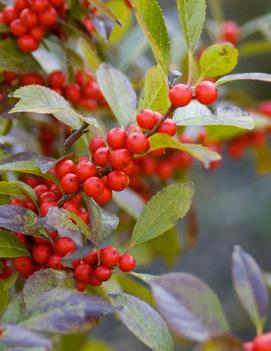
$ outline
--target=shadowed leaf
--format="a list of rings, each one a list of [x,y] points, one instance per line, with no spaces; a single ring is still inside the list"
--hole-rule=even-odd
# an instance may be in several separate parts
[[[6,231],[2,230],[0,230],[0,257],[5,258],[13,258],[23,256],[29,256],[29,252],[27,248],[16,238],[14,233],[10,233]]]

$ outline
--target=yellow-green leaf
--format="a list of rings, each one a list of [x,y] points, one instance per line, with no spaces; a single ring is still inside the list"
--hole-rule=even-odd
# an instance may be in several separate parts
[[[110,8],[101,0],[88,0],[90,3],[92,5],[98,9],[99,11],[100,12],[105,15],[109,18],[115,22],[120,25],[122,25],[121,21],[117,18]]]
[[[7,258],[13,258],[23,256],[29,256],[29,253],[26,247],[16,238],[14,234],[4,230],[0,230],[0,257]]]

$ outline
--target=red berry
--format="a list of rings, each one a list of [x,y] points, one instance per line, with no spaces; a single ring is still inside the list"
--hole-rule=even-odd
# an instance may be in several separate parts
[[[106,281],[110,279],[112,275],[112,273],[111,269],[105,266],[100,266],[96,268],[94,272],[96,278],[100,281]]]
[[[61,71],[56,70],[56,71],[51,72],[48,77],[48,81],[50,86],[56,88],[61,88],[65,83],[65,76],[63,72]]]
[[[122,272],[129,272],[134,270],[136,266],[136,262],[132,256],[129,254],[127,253],[121,256],[120,255],[119,262],[119,267]]]
[[[129,179],[127,175],[122,171],[119,170],[111,172],[108,175],[108,185],[111,190],[117,191],[121,191],[125,189],[129,184]]]
[[[35,40],[39,42],[40,41],[42,40],[45,34],[45,32],[44,28],[40,26],[36,26],[36,27],[31,28],[29,32],[29,33]]]
[[[209,105],[214,103],[216,100],[218,96],[218,92],[216,87],[214,83],[209,81],[202,81],[196,88],[195,90],[196,98],[199,102],[205,105]]]
[[[128,150],[132,153],[136,154],[140,154],[145,152],[147,151],[149,147],[149,143],[148,139],[144,136],[144,134],[137,132],[133,132],[128,136],[126,146]]]
[[[91,221],[90,220],[88,212],[85,208],[81,208],[80,213],[79,215],[82,220],[87,224]]]
[[[38,20],[37,16],[33,10],[26,8],[21,12],[20,17],[22,24],[29,28],[35,27],[37,24]]]
[[[89,143],[89,149],[92,154],[94,154],[98,149],[106,146],[105,142],[103,138],[104,137],[97,136],[99,137],[94,137]]]
[[[8,266],[5,260],[1,259],[3,260],[0,260],[0,279],[7,279],[11,274],[12,276],[12,271],[11,267]]]
[[[104,266],[109,267],[113,267],[117,265],[119,260],[119,254],[118,250],[114,247],[110,246],[107,247],[102,249],[100,255],[101,261]]]
[[[39,237],[33,237],[34,240],[36,244],[43,245],[48,245],[49,243],[50,242],[46,239]]]
[[[97,149],[94,155],[94,160],[96,164],[100,166],[105,166],[108,162],[109,164],[110,158],[110,151],[108,147],[102,147],[98,149]]]
[[[62,237],[57,241],[55,245],[55,249],[58,254],[63,257],[69,253],[73,252],[76,250],[76,246],[74,241],[71,238],[67,237]]]
[[[41,216],[46,216],[51,206],[52,207],[57,207],[57,203],[55,202],[45,202],[41,204],[40,208],[40,212]]]
[[[49,0],[52,6],[55,7],[60,7],[64,5],[64,0]]]
[[[10,30],[14,36],[21,36],[25,34],[27,30],[26,26],[22,24],[21,20],[17,18],[18,19],[13,20],[10,25]]]
[[[34,266],[32,261],[31,258],[27,257],[18,257],[14,259],[13,264],[14,268],[23,278],[27,279],[34,271]]]
[[[89,284],[92,286],[100,286],[102,282],[101,282],[94,274],[90,276],[88,283]]]
[[[66,193],[73,193],[77,192],[80,188],[80,182],[76,174],[70,173],[68,173],[61,178],[61,183],[60,181],[63,191]]]
[[[51,249],[49,245],[37,245],[33,247],[32,251],[33,259],[34,259],[36,263],[43,265],[47,263],[49,258],[51,254]]]
[[[159,163],[157,169],[157,173],[160,178],[164,180],[170,179],[173,173],[173,165],[168,161],[166,160]]]
[[[93,272],[92,268],[87,264],[85,263],[80,263],[76,268],[75,267],[74,276],[76,280],[82,283],[86,283],[87,284],[91,275]]]
[[[76,170],[76,174],[78,178],[80,181],[81,182],[85,181],[86,179],[96,175],[96,167],[91,161],[87,160],[83,160],[77,164]]]
[[[104,205],[108,203],[112,198],[112,191],[109,187],[105,186],[103,191],[101,195],[100,195],[96,198],[95,199],[96,202],[100,205]]]
[[[27,53],[29,53],[35,51],[38,47],[38,41],[34,39],[31,35],[26,34],[24,35],[19,37],[17,41],[18,46],[22,52]]]
[[[87,99],[95,99],[96,95],[95,97],[96,92],[95,92],[97,84],[95,81],[90,81],[86,82],[82,89],[83,96]]]
[[[20,12],[24,9],[29,7],[29,5],[28,0],[15,0],[14,3],[14,5],[17,11]]]
[[[267,100],[262,102],[259,104],[259,109],[260,113],[264,114],[270,117],[271,117],[271,100]]]
[[[158,115],[152,111],[148,109],[144,109],[146,110],[143,110],[137,114],[137,122],[140,127],[144,129],[150,129],[154,127],[157,123],[159,120]]]
[[[15,79],[16,81],[17,75],[17,74],[13,72],[9,71],[6,71],[6,69],[3,73],[4,82],[8,84],[12,83]]]
[[[244,350],[247,351],[254,351],[254,346],[253,342],[249,342],[245,343],[242,345]]]
[[[88,255],[83,258],[83,262],[89,265],[93,266],[97,264],[98,262],[98,257],[97,252],[96,250],[92,250]]]
[[[89,177],[83,184],[83,188],[85,193],[89,196],[95,199],[99,197],[102,193],[104,191],[105,185],[102,179],[101,179],[97,177]]]
[[[20,82],[23,86],[35,84],[42,85],[44,84],[44,80],[42,76],[38,73],[28,73],[30,74],[26,74],[21,77]]]
[[[60,179],[65,175],[68,173],[75,173],[76,171],[76,166],[73,161],[68,159],[65,159],[58,162],[55,167],[55,172],[58,178]]]
[[[55,25],[57,21],[57,14],[56,10],[52,7],[50,7],[44,12],[39,14],[39,20],[42,25],[46,27],[51,27]]]
[[[13,6],[6,6],[3,10],[2,12],[4,21],[6,24],[10,24],[11,22],[17,18],[17,12],[15,7]]]
[[[71,200],[66,201],[63,205],[62,208],[66,210],[74,213],[78,215],[79,217],[80,213],[79,207],[78,205],[75,201]]]
[[[240,33],[240,27],[236,22],[232,21],[225,21],[221,26],[220,31],[220,35],[221,39],[231,43],[234,45],[236,45],[239,39]]]
[[[187,86],[183,84],[178,84],[171,88],[171,89],[169,93],[170,100],[173,106],[176,107],[183,107],[187,105],[191,102],[192,98],[192,89]]]
[[[46,0],[32,0],[31,6],[32,10],[39,14],[40,13],[42,13],[46,11],[49,6],[49,2]]]
[[[84,283],[76,281],[76,287],[78,291],[83,292],[87,289],[87,283]]]
[[[111,152],[110,159],[111,164],[113,167],[113,168],[121,170],[127,167],[128,167],[132,160],[132,159],[131,155],[127,149],[119,149]]]
[[[65,90],[65,94],[68,100],[75,104],[79,102],[81,98],[80,86],[76,84],[70,84],[66,86]]]
[[[54,269],[60,270],[64,268],[63,267],[62,262],[61,263],[62,257],[60,255],[54,254],[55,255],[51,255],[48,260],[48,267]]]
[[[270,351],[271,349],[271,332],[257,336],[254,340],[254,346],[253,351]]]
[[[109,145],[112,149],[119,149],[125,147],[127,139],[127,133],[124,129],[116,127],[116,128],[111,129],[107,134],[107,141]]]
[[[170,118],[166,118],[162,123],[158,129],[158,132],[161,133],[167,134],[171,136],[173,136],[175,135],[177,131],[177,127],[174,121],[173,122]]]
[[[43,193],[42,193],[39,198],[39,200],[41,203],[50,202],[57,202],[58,198],[56,194],[51,191],[47,191]]]

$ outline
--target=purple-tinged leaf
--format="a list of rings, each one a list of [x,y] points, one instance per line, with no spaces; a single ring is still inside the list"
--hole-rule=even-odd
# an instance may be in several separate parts
[[[74,268],[73,267],[72,261],[77,260],[81,260],[86,256],[87,256],[94,246],[91,242],[87,242],[89,243],[84,244],[84,246],[78,250],[70,254],[69,254],[62,258],[62,264],[66,267]]]
[[[101,15],[99,16],[94,16],[92,20],[92,22],[97,31],[106,41],[108,40],[115,25],[115,23],[111,20],[105,16]]]
[[[216,85],[218,86],[235,81],[240,80],[254,80],[268,82],[270,83],[271,81],[271,74],[264,73],[260,72],[254,72],[250,73],[246,73],[234,74],[224,76],[216,81]]]
[[[207,340],[213,336],[229,332],[229,327],[216,294],[204,283],[200,280],[192,275],[184,273],[171,273],[162,275],[156,279],[148,281],[151,287],[160,312],[170,327],[179,334],[193,340],[201,342]]]
[[[262,271],[254,259],[240,247],[236,246],[234,249],[232,259],[232,274],[234,286],[241,303],[249,315],[250,318],[258,330],[262,328],[268,312],[268,291]]]
[[[36,303],[28,319],[24,320],[20,325],[36,331],[64,335],[88,329],[97,319],[107,314],[116,312],[118,309],[99,297],[93,296],[59,288],[55,288],[41,295],[36,299]]]

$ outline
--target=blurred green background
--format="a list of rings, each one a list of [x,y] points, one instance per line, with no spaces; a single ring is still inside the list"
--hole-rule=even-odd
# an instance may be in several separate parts
[[[182,254],[173,270],[190,272],[201,278],[217,292],[222,302],[226,314],[232,326],[233,332],[245,340],[251,338],[255,333],[234,292],[231,280],[231,255],[234,245],[240,245],[253,255],[263,269],[271,272],[271,175],[260,176],[256,173],[251,154],[248,152],[243,159],[237,161],[231,160],[224,155],[223,165],[218,171],[212,172],[203,170],[199,165],[193,169],[191,177],[197,188],[194,204],[198,216],[199,226],[199,239],[195,248]],[[271,0],[266,0],[222,0],[223,12],[226,20],[232,19],[242,24],[251,19],[271,11]],[[116,351],[143,351],[148,349],[139,342],[117,321],[113,319],[105,321],[93,332],[97,337],[106,335],[107,339]],[[241,72],[258,71],[271,73],[271,54],[266,54],[241,60],[236,70]],[[234,88],[245,91],[260,99],[271,99],[271,91],[270,84],[252,82],[235,83]],[[175,0],[159,0],[165,12],[169,23],[176,18]],[[168,270],[157,260],[146,272],[158,274]],[[186,350],[186,347],[178,347],[177,350]]]

